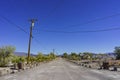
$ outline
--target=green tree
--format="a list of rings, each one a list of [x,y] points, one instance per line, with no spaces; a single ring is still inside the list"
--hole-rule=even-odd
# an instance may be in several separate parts
[[[0,66],[5,66],[11,61],[13,54],[15,50],[15,47],[11,46],[4,46],[0,48]]]
[[[81,61],[83,58],[84,54],[83,53],[79,53],[78,55]]]
[[[42,62],[43,60],[43,54],[39,52],[37,56],[36,57],[37,62]]]
[[[49,56],[51,59],[52,60],[56,58],[56,55],[55,54],[51,52],[49,55]]]
[[[15,56],[15,54],[12,58],[12,63],[16,63],[23,62],[23,64],[26,60],[26,57],[22,56],[21,57],[19,56]]]
[[[50,59],[50,58],[47,54],[45,57],[44,55],[44,60],[47,61],[51,60]]]
[[[92,60],[93,54],[89,52],[84,52],[83,55],[83,59],[90,60]]]
[[[63,58],[67,58],[68,56],[68,54],[67,53],[63,53]]]
[[[79,60],[79,55],[73,52],[71,52],[70,57],[72,60]]]
[[[38,55],[37,55],[35,60],[38,62],[49,61],[50,61],[56,58],[56,55],[53,53],[51,53],[47,55],[43,55],[43,54],[39,52]]]
[[[33,63],[37,61],[37,58],[34,56],[30,56],[30,62]]]
[[[117,58],[115,59],[120,60],[120,47],[115,47],[115,52],[114,50],[116,57]]]
[[[19,57],[14,55],[12,57],[12,63],[18,63],[19,61]]]

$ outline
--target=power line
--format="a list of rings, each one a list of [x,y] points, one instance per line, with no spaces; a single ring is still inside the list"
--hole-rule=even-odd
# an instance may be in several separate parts
[[[3,16],[0,17],[2,18],[8,22],[10,24],[19,29],[28,35],[30,34],[22,28],[16,24],[14,23],[10,20]]]
[[[10,24],[22,31],[26,34],[28,35],[30,34],[26,31],[20,26],[19,26],[10,20],[5,17],[6,16],[1,16],[1,18],[2,18]],[[33,40],[38,44],[40,44],[41,45],[39,40],[35,39],[37,38],[32,35]]]
[[[48,17],[52,15],[52,13],[53,13],[61,6],[64,1],[65,0],[59,0],[58,4],[57,2],[54,8],[44,17],[46,18],[41,19],[41,22],[45,21]],[[38,23],[40,23],[39,21]]]
[[[117,28],[111,28],[103,29],[95,30],[91,30],[81,31],[83,30],[79,31],[58,31],[52,30],[54,31],[50,30],[52,31],[48,30],[41,30],[45,32],[58,33],[85,33],[96,32],[100,32],[111,31],[120,30],[120,27],[115,27]],[[39,33],[38,32],[38,34],[39,34]]]
[[[117,28],[111,28],[98,30],[94,30],[82,31],[63,31],[49,30],[43,30],[43,31],[47,32],[51,32],[54,33],[52,32],[57,33],[81,33],[94,32],[99,32],[108,31],[119,30],[120,28],[119,27]],[[83,23],[74,25],[71,25],[64,27],[61,28],[69,28],[67,27],[71,28],[70,27],[80,26],[91,23],[102,20],[106,19],[117,16],[120,16],[120,13],[116,13],[118,14],[115,14],[108,16],[100,18],[93,20]]]
[[[44,50],[48,49],[42,44],[41,44],[40,40],[39,40],[35,37],[33,37],[33,40],[38,44],[36,45],[41,45],[44,49]]]
[[[103,20],[117,16],[120,16],[120,13],[116,13],[118,14],[115,14],[108,16],[100,18],[99,18],[92,20],[82,23],[73,25],[69,25],[65,27],[61,27],[64,28],[77,27],[78,26],[79,27],[83,25],[84,25],[95,22]]]
[[[46,17],[41,20],[43,21],[44,20],[48,17],[52,15],[52,13],[53,13],[61,6],[64,1],[65,0],[61,0],[57,3],[56,3],[55,7],[47,14],[49,15],[44,16]]]

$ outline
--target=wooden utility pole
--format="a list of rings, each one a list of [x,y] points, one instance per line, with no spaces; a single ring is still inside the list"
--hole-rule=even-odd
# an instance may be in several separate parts
[[[31,22],[30,33],[29,39],[28,50],[28,55],[27,60],[27,64],[29,64],[30,56],[31,43],[32,38],[33,36],[32,37],[32,32],[34,25],[35,21],[38,21],[35,19],[30,19],[29,21]]]
[[[53,49],[53,54],[55,54],[55,49]]]

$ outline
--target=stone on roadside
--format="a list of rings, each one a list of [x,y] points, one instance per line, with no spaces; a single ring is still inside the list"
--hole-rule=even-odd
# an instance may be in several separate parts
[[[8,74],[9,74],[13,71],[9,68],[0,68],[0,76]]]

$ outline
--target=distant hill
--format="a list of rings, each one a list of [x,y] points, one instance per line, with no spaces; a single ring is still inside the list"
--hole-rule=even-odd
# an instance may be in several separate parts
[[[100,54],[95,54],[94,52],[93,57],[97,57],[95,56],[99,57],[104,58],[116,58],[116,56],[114,52],[110,52],[108,53],[103,53],[106,55],[102,56],[98,55]]]
[[[105,53],[108,55],[112,57],[116,57],[116,55],[113,51],[113,54],[112,52],[110,53]]]
[[[110,55],[113,56],[111,55],[115,56],[115,53],[113,52],[108,52],[110,53],[103,53],[105,54]],[[93,53],[93,55],[97,55],[97,53]]]
[[[13,53],[17,56],[26,56],[29,55],[25,52],[15,52]],[[32,56],[37,56],[34,54],[29,54]]]

